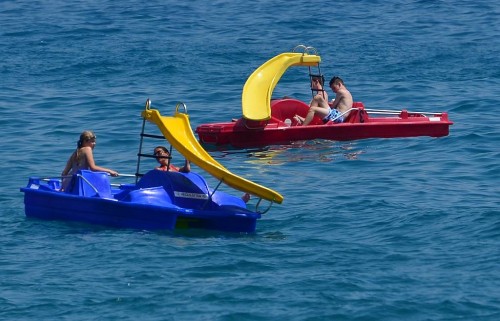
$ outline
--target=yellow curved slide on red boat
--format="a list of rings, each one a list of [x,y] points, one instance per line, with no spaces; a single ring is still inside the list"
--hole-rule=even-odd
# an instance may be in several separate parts
[[[180,152],[184,157],[226,184],[234,188],[273,202],[282,203],[283,199],[282,195],[275,191],[236,175],[231,172],[212,158],[198,142],[194,135],[187,114],[176,112],[173,117],[161,116],[158,110],[152,109],[147,109],[142,112],[143,118],[157,125],[161,132],[174,148]]]
[[[275,87],[279,80],[287,69],[292,66],[317,66],[321,61],[320,56],[303,53],[282,53],[266,62],[253,72],[247,80],[243,88],[242,101],[242,109],[243,117],[250,120],[254,120],[258,121],[270,119],[271,115],[270,101]]]

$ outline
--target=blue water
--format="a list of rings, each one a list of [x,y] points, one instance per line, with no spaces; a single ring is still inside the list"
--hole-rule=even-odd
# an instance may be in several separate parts
[[[391,1],[365,0],[337,2],[243,1],[0,1],[0,127],[2,132],[0,202],[0,320],[500,320],[500,124],[497,111],[500,100],[500,6],[497,1]],[[19,191],[29,176],[59,175],[80,134],[85,129],[93,129],[99,138],[94,154],[98,164],[125,173],[134,174],[141,126],[140,113],[148,96],[163,114],[172,114],[178,100],[187,104],[192,126],[241,116],[241,89],[248,75],[265,61],[300,44],[316,47],[322,58],[321,68],[327,79],[340,74],[356,99],[371,108],[447,111],[454,122],[449,136],[441,138],[373,139],[349,142],[313,141],[286,146],[273,146],[260,150],[211,151],[212,156],[234,172],[283,193],[285,202],[274,206],[258,223],[255,235],[239,235],[202,231],[155,232],[111,229],[71,223],[27,219],[24,214],[23,195]],[[308,100],[307,71],[299,68],[288,71],[275,91],[276,96],[288,95]]]

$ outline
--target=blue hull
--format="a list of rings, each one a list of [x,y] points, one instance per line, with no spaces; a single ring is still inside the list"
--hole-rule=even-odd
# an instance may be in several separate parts
[[[142,204],[124,203],[106,199],[96,198],[84,198],[59,192],[53,192],[26,188],[22,189],[25,194],[24,200],[26,216],[49,220],[61,220],[74,221],[120,228],[129,228],[151,230],[173,230],[175,226],[178,213],[173,210],[147,204]]]
[[[55,180],[44,181],[37,178],[30,178],[27,187],[21,189],[24,194],[25,211],[26,216],[50,220],[59,220],[76,221],[113,227],[152,230],[172,230],[176,228],[197,228],[233,232],[255,232],[256,222],[262,215],[246,209],[245,203],[239,198],[220,192],[214,192],[208,188],[205,180],[196,173],[176,173],[153,170],[145,174],[137,184],[124,184],[112,190],[107,173],[85,171],[81,171],[73,177],[70,185],[65,192],[59,191],[59,182]]]

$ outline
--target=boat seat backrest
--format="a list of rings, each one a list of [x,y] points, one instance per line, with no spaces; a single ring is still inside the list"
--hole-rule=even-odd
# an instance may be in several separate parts
[[[214,205],[212,201],[206,202],[209,198],[209,192],[207,184],[203,177],[196,173],[192,172],[186,173],[167,171],[151,170],[144,175],[138,183],[137,187],[142,188],[162,186],[168,194],[174,205],[185,208],[199,209]]]
[[[364,108],[364,106],[362,102],[354,102],[352,108],[357,108],[350,111],[349,114],[344,121],[344,123],[363,123],[367,121],[369,116],[368,115],[368,114]]]
[[[111,190],[111,187],[108,173],[104,172],[96,172],[89,170],[79,170],[72,178],[72,182],[68,191],[66,192],[77,195],[88,197],[113,198]]]
[[[290,120],[292,125],[296,125],[296,121],[294,120],[294,116],[297,115],[304,117],[306,117],[309,110],[309,105],[300,100],[289,98],[284,99],[279,99],[271,101],[271,116],[276,120],[283,121]],[[323,124],[322,120],[318,117],[315,116],[310,124],[314,125],[318,125]]]

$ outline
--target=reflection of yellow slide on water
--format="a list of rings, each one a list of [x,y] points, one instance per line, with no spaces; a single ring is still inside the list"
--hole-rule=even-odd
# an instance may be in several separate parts
[[[253,72],[247,80],[243,88],[242,101],[242,109],[243,117],[250,120],[254,120],[258,121],[270,119],[271,115],[270,101],[275,87],[279,80],[287,69],[292,66],[318,66],[321,60],[320,56],[303,53],[282,53],[266,62]]]
[[[255,183],[232,173],[212,158],[203,148],[198,142],[193,133],[190,125],[188,115],[182,113],[176,112],[173,117],[161,116],[158,110],[152,109],[147,109],[142,112],[143,118],[157,125],[160,130],[173,147],[177,150],[187,159],[226,184],[234,188],[273,202],[282,203],[284,197],[275,191]]]

